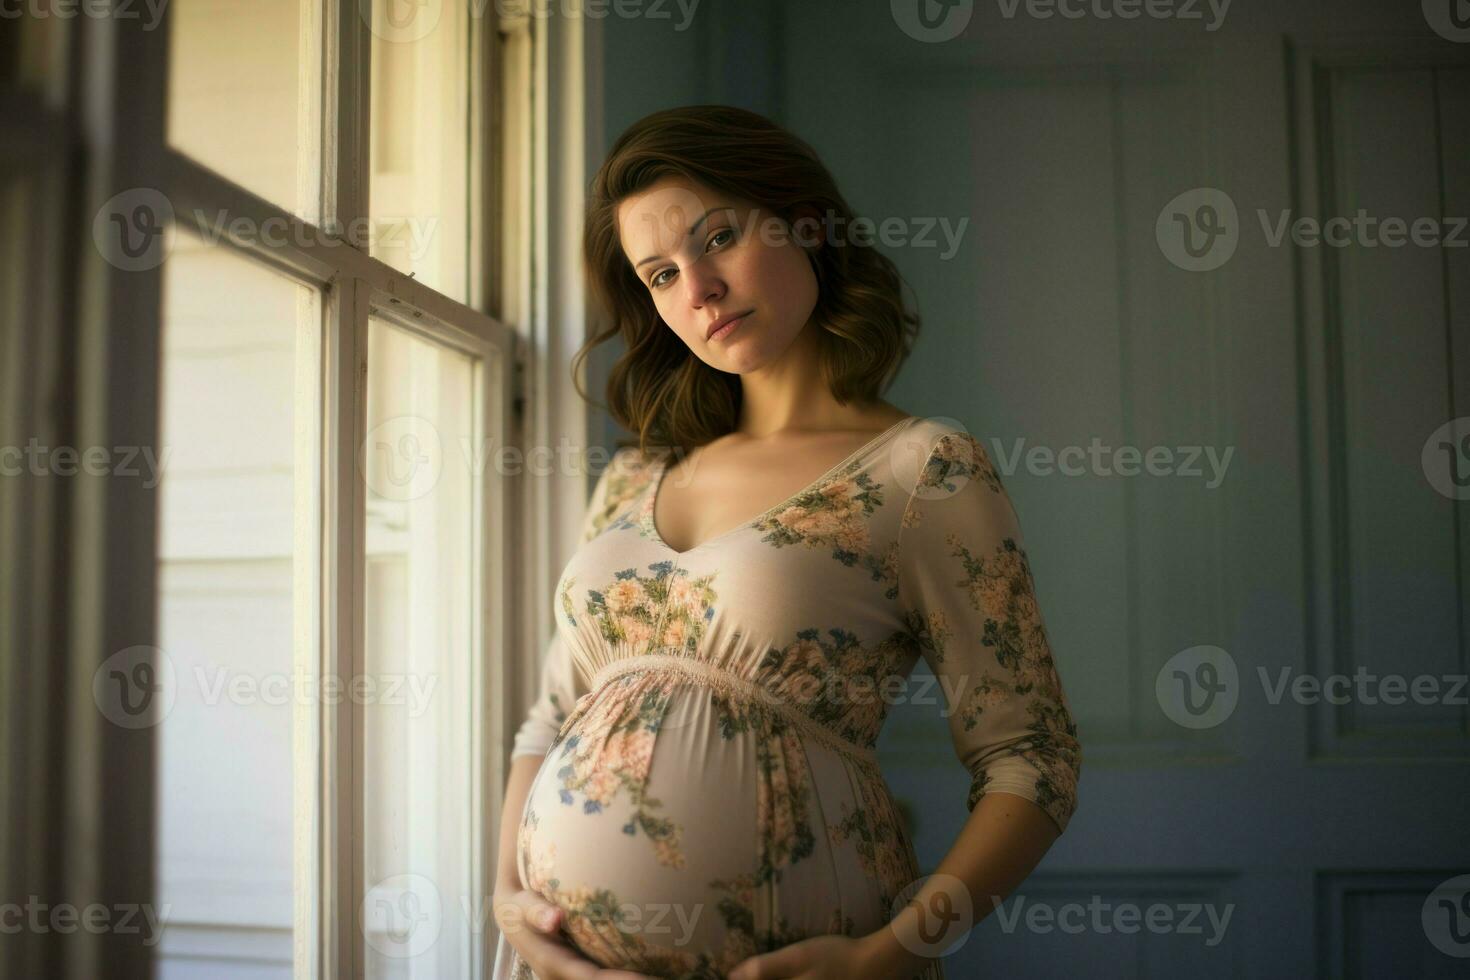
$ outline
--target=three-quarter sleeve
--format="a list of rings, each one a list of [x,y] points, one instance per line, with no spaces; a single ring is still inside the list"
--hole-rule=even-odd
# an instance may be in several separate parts
[[[574,663],[570,650],[562,636],[560,628],[556,627],[546,649],[542,663],[538,696],[515,736],[511,755],[512,759],[521,755],[546,755],[576,700],[586,693],[587,687]]]
[[[545,649],[541,667],[538,696],[515,735],[511,755],[512,759],[520,755],[546,755],[577,700],[588,692],[588,680],[577,665],[561,628],[556,625]],[[639,481],[644,475],[636,447],[625,447],[618,450],[599,476],[585,509],[578,540],[579,547],[598,535],[621,506],[641,488]]]
[[[1023,543],[1018,516],[986,451],[971,434],[947,428],[938,435],[908,499],[898,534],[898,602],[905,624],[945,692],[949,727],[957,756],[971,777],[966,809],[972,810],[983,793],[997,790],[1022,796],[1041,807],[1063,833],[1076,807],[1082,748],[1054,662]]]

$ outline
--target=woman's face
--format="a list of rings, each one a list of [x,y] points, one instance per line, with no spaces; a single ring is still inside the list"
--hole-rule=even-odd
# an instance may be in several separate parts
[[[669,177],[624,200],[618,208],[620,243],[636,275],[650,293],[660,317],[701,360],[719,370],[743,375],[778,361],[801,334],[818,300],[818,283],[806,252],[786,223],[768,211],[684,178]],[[731,329],[710,337],[710,327],[719,320],[746,313]],[[798,223],[804,239],[815,239],[815,223]]]

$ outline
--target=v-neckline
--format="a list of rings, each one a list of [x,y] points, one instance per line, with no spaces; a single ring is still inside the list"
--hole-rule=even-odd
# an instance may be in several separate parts
[[[865,455],[900,428],[917,420],[920,416],[909,416],[898,421],[843,458],[793,494],[751,518],[706,539],[682,551],[674,549],[663,537],[657,528],[655,518],[656,503],[672,453],[664,453],[654,464],[654,470],[649,482],[642,508],[642,529],[661,547],[677,557],[683,557],[748,528],[830,480],[836,474],[855,460]]]

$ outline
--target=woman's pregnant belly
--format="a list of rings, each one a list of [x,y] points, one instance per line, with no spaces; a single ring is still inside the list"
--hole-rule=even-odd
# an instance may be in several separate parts
[[[519,870],[526,885],[565,910],[566,933],[585,955],[603,965],[628,968],[662,977],[723,975],[745,958],[813,936],[834,933],[861,935],[881,925],[881,886],[858,853],[872,850],[869,810],[853,792],[854,779],[843,758],[785,725],[777,711],[735,702],[688,679],[649,671],[615,678],[569,719],[561,740],[551,748],[530,791],[518,839]]]

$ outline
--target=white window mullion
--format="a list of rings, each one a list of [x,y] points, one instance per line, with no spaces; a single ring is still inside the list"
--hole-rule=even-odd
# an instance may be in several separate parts
[[[469,110],[466,245],[467,305],[491,315],[505,316],[499,306],[499,290],[494,271],[499,236],[492,231],[499,227],[502,204],[497,190],[495,156],[503,141],[499,131],[501,94],[492,84],[498,65],[496,54],[497,22],[494,5],[488,5],[483,15],[470,19]]]
[[[302,331],[296,357],[295,396],[295,472],[293,571],[293,674],[318,680],[324,671],[326,612],[333,607],[325,590],[328,537],[323,519],[329,507],[323,496],[327,473],[324,452],[330,416],[325,395],[326,317],[332,314],[314,296],[298,310],[298,323],[313,311],[318,311],[312,330]],[[294,903],[293,926],[293,975],[304,978],[319,977],[325,940],[321,915],[323,889],[320,841],[323,833],[324,735],[321,701],[293,701],[292,716]]]
[[[323,74],[326,88],[322,114],[322,165],[323,226],[341,231],[352,228],[355,220],[369,216],[371,34],[367,17],[360,14],[359,0],[325,0]]]
[[[482,549],[478,559],[479,581],[475,593],[483,611],[472,646],[478,652],[471,681],[479,695],[472,721],[479,736],[474,743],[472,799],[473,812],[481,815],[473,859],[477,874],[474,896],[485,905],[474,910],[483,919],[479,950],[482,957],[495,949],[499,931],[489,906],[499,859],[500,823],[508,774],[508,749],[519,721],[513,683],[518,674],[517,642],[525,633],[515,614],[518,576],[511,573],[521,539],[509,530],[520,525],[515,516],[525,512],[524,478],[511,478],[494,466],[493,450],[506,445],[524,446],[515,409],[524,363],[524,341],[512,334],[510,345],[480,363],[477,371],[476,450],[485,449],[484,463],[476,467],[477,508],[475,537]],[[473,975],[488,977],[491,963],[478,962]]]
[[[357,467],[359,435],[365,430],[368,288],[361,280],[346,280],[332,291],[328,307],[325,371],[324,524],[323,603],[327,627],[324,631],[322,675],[347,679],[361,674],[364,655],[365,488]],[[322,705],[321,721],[322,775],[322,831],[320,857],[322,865],[320,978],[363,975],[361,935],[357,927],[358,902],[364,893],[361,847],[363,827],[362,781],[363,729],[361,708],[346,697]]]
[[[297,144],[303,147],[317,147],[320,152],[300,154],[296,193],[298,200],[312,202],[307,213],[323,224],[331,197],[327,193],[326,175],[330,168],[326,156],[334,142],[326,139],[327,107],[332,104],[330,84],[332,76],[328,34],[325,28],[328,18],[328,2],[307,2],[300,5],[300,36],[321,40],[318,45],[302,44],[302,60],[298,67],[298,101]]]
[[[328,568],[335,579],[324,593],[326,612],[334,625],[333,638],[325,647],[325,674],[349,680],[361,674],[365,661],[366,489],[356,464],[365,431],[370,276],[361,274],[340,279],[334,289],[328,322],[327,411],[330,440],[324,458],[332,478],[327,488]],[[362,845],[364,837],[363,760],[365,748],[362,706],[345,697],[322,707],[322,763],[331,776],[323,782],[323,940],[320,978],[361,977],[365,971],[363,936],[358,927],[358,904],[366,893]],[[368,215],[370,112],[371,33],[358,0],[324,0],[321,199],[323,229],[345,235]],[[371,260],[352,249],[342,248],[357,263]]]

